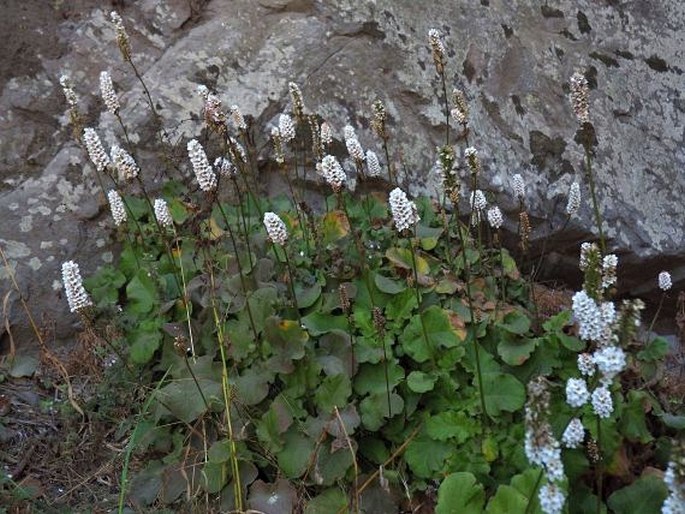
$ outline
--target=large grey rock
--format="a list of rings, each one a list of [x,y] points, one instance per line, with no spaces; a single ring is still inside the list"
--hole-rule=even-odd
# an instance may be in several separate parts
[[[511,175],[521,172],[528,186],[527,202],[536,222],[534,237],[540,240],[563,225],[566,192],[573,179],[583,180],[583,149],[574,139],[577,126],[567,98],[568,78],[576,69],[585,71],[593,86],[589,108],[598,139],[594,167],[609,246],[621,255],[620,290],[654,298],[657,272],[670,268],[677,289],[685,285],[685,196],[683,113],[685,4],[676,0],[658,3],[579,0],[534,1],[530,0],[463,2],[444,0],[430,2],[277,0],[144,1],[129,3],[121,12],[132,38],[135,61],[144,76],[170,135],[182,142],[200,133],[198,83],[209,86],[229,105],[236,103],[255,120],[262,159],[267,159],[267,127],[288,105],[287,84],[291,79],[301,86],[308,107],[328,120],[340,133],[347,122],[357,127],[362,145],[379,150],[369,127],[371,101],[378,97],[386,103],[390,117],[393,159],[403,156],[408,172],[402,182],[414,193],[435,191],[435,148],[444,142],[443,117],[439,100],[441,90],[426,40],[429,28],[440,29],[449,52],[448,87],[463,88],[471,105],[470,143],[478,149],[484,164],[482,185],[511,216],[507,227],[515,228],[515,204],[509,192]],[[59,262],[68,258],[80,260],[85,275],[111,256],[108,217],[98,215],[103,209],[89,163],[72,142],[58,81],[61,71],[69,71],[83,100],[80,107],[108,145],[122,138],[118,126],[97,99],[99,71],[109,69],[121,94],[122,114],[140,148],[138,156],[150,181],[161,176],[155,161],[153,123],[140,87],[120,58],[102,3],[81,1],[82,12],[53,22],[52,44],[63,51],[36,55],[31,66],[5,70],[0,107],[0,172],[2,179],[0,244],[11,250],[11,260],[38,310],[60,320],[65,335],[72,321],[64,301],[56,301]],[[578,242],[594,236],[590,205],[586,203],[565,232],[550,239],[551,263],[546,275],[576,280]]]

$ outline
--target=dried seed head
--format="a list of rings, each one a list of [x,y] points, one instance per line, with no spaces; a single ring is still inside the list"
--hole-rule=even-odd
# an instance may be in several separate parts
[[[158,198],[154,202],[154,210],[155,216],[157,220],[162,227],[173,227],[173,219],[169,210],[167,203],[164,199]]]
[[[458,89],[453,89],[453,101],[455,106],[451,113],[452,117],[459,123],[464,126],[468,125],[469,108],[463,91]]]
[[[285,245],[288,238],[287,228],[285,224],[278,215],[272,212],[266,212],[263,218],[263,222],[269,238],[273,243],[281,246]]]
[[[515,174],[512,178],[512,184],[513,190],[515,197],[519,199],[519,200],[523,200],[525,196],[525,184],[523,178],[521,174]]]
[[[271,130],[271,136],[272,142],[274,149],[275,159],[277,163],[282,164],[285,162],[285,156],[283,150],[283,143],[280,131],[278,127],[273,127]]]
[[[658,276],[658,282],[659,288],[664,291],[668,291],[672,286],[672,281],[670,273],[665,271],[661,271]]]
[[[127,218],[126,210],[122,199],[119,194],[116,190],[110,190],[107,194],[107,196],[110,207],[111,212],[115,225],[118,226],[126,222]]]
[[[244,131],[248,128],[242,113],[238,105],[232,105],[230,108],[231,117],[236,128],[240,131]]]
[[[227,118],[222,109],[222,103],[218,96],[212,94],[205,86],[198,86],[198,94],[204,99],[203,110],[203,116],[209,128],[221,134],[225,133],[226,129],[226,122]]]
[[[91,300],[83,285],[78,264],[73,261],[67,261],[62,264],[62,279],[68,303],[72,313],[93,305]]]
[[[368,173],[368,177],[377,177],[381,175],[381,168],[380,163],[377,156],[375,152],[368,150],[366,153],[366,161]]]
[[[383,103],[380,99],[376,99],[372,105],[373,114],[373,118],[371,122],[371,127],[373,131],[377,136],[383,140],[387,138],[386,127],[387,114],[385,107]]]
[[[326,155],[321,162],[321,172],[324,179],[333,189],[336,192],[340,191],[346,181],[346,175],[338,161],[333,155]]]
[[[74,90],[69,77],[63,73],[60,78],[60,84],[62,88],[63,92],[68,104],[72,108],[76,108],[78,103],[78,98]]]
[[[239,141],[234,138],[229,136],[227,139],[228,148],[228,152],[230,156],[234,163],[240,162],[244,163],[248,162],[247,154],[244,148]]]
[[[295,126],[292,119],[289,115],[284,113],[280,115],[279,120],[279,130],[282,141],[287,143],[295,139],[296,135]]]
[[[527,211],[524,210],[519,213],[520,239],[519,245],[524,253],[528,251],[528,245],[531,232],[531,227],[529,217]]]
[[[568,216],[572,216],[577,213],[580,206],[581,198],[580,187],[578,182],[574,181],[571,185],[569,191],[568,200],[566,208],[566,212]]]
[[[381,309],[378,307],[373,307],[372,312],[373,325],[377,332],[379,337],[383,338],[385,334],[385,323],[386,321]]]
[[[296,119],[301,120],[304,118],[304,113],[305,107],[304,105],[302,93],[298,85],[294,82],[289,82],[288,86],[292,102],[293,107],[292,112]]]
[[[494,206],[488,210],[487,214],[489,223],[492,228],[499,230],[503,223],[503,217],[500,210],[497,206]]]
[[[100,172],[104,171],[111,162],[109,157],[105,151],[100,139],[94,129],[85,127],[84,132],[83,140],[92,163],[95,165],[97,171]]]
[[[125,61],[130,61],[132,53],[129,37],[123,24],[122,19],[118,13],[113,10],[110,14],[110,18],[115,30],[117,43],[121,53]]]
[[[440,32],[436,29],[430,29],[428,34],[430,47],[431,47],[432,55],[436,69],[439,74],[443,74],[445,65],[446,64],[445,49],[442,41]]]
[[[322,145],[320,139],[318,120],[316,115],[312,114],[305,117],[309,127],[309,131],[311,136],[312,150],[316,160],[320,160],[323,154]]]
[[[464,154],[468,167],[472,175],[479,175],[482,170],[482,166],[478,155],[478,151],[473,147],[468,147],[470,148],[465,149]]]
[[[344,284],[339,284],[339,294],[341,309],[345,315],[349,315],[351,311],[351,304],[347,290],[346,285]]]
[[[187,149],[190,160],[199,185],[202,191],[209,192],[215,189],[217,185],[217,181],[216,176],[210,165],[206,154],[202,146],[197,140],[193,139],[187,143]]]
[[[415,203],[409,200],[403,190],[399,188],[395,188],[389,195],[389,202],[395,226],[400,233],[411,228],[418,223],[420,219]]]
[[[215,159],[214,166],[215,169],[219,175],[229,178],[233,178],[237,175],[238,171],[237,167],[233,163],[228,157],[219,157]]]
[[[588,102],[589,98],[589,90],[588,81],[582,73],[576,72],[570,77],[570,86],[571,90],[570,97],[574,113],[580,124],[589,123],[589,106]]]
[[[592,464],[598,464],[601,460],[601,453],[598,446],[597,442],[594,438],[590,437],[587,442],[586,445],[587,454],[589,459]]]
[[[102,71],[100,75],[100,89],[102,98],[108,111],[116,116],[120,108],[119,100],[115,92],[110,74],[106,71]]]
[[[131,155],[123,149],[116,145],[111,148],[111,158],[113,165],[119,173],[119,180],[126,181],[130,181],[136,178],[139,174],[140,169]]]

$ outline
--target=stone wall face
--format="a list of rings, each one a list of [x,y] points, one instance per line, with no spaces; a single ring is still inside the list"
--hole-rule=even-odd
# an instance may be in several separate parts
[[[572,181],[583,179],[583,149],[575,140],[577,125],[568,101],[568,77],[581,69],[591,82],[590,115],[598,140],[594,167],[609,246],[620,256],[620,290],[654,298],[657,272],[670,268],[676,290],[685,284],[685,98],[685,3],[675,0],[656,2],[621,2],[617,0],[556,0],[543,3],[536,0],[436,0],[428,2],[385,0],[254,0],[172,1],[141,0],[118,7],[131,36],[135,61],[151,91],[166,126],[181,144],[201,131],[201,101],[194,90],[204,83],[228,105],[236,104],[253,119],[262,161],[268,161],[267,128],[288,105],[287,83],[298,82],[309,107],[329,120],[340,140],[344,123],[355,125],[363,147],[380,150],[368,126],[372,100],[382,98],[389,112],[394,159],[401,154],[406,164],[405,186],[414,194],[435,191],[435,147],[444,143],[444,119],[438,99],[441,89],[427,42],[429,28],[441,30],[448,53],[448,88],[463,88],[472,108],[469,143],[478,148],[484,167],[483,184],[509,217],[508,228],[515,230],[515,203],[510,194],[511,175],[521,172],[527,184],[527,201],[535,220],[534,238],[542,239],[563,225],[566,194]],[[81,99],[79,106],[108,147],[122,137],[115,119],[105,112],[98,93],[99,72],[110,70],[132,138],[140,145],[138,158],[148,183],[163,180],[157,164],[152,120],[140,87],[119,55],[103,1],[54,2],[13,0],[4,21],[11,42],[7,65],[0,66],[0,240],[33,308],[56,322],[56,338],[69,337],[74,321],[61,294],[59,266],[65,259],[78,259],[84,276],[113,258],[112,226],[92,168],[81,148],[73,140],[58,79],[63,71],[69,74]],[[593,237],[591,210],[586,202],[569,229],[549,242],[552,258],[548,276],[562,276],[575,268],[579,241]],[[15,294],[9,304],[11,322],[19,331],[24,323]],[[3,269],[0,282],[3,292],[10,287]]]

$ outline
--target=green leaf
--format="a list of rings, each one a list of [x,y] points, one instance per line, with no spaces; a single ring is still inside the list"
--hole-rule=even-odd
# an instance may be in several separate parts
[[[576,353],[580,352],[585,349],[586,343],[577,337],[568,335],[562,332],[559,332],[553,336],[566,348],[571,351]]]
[[[316,444],[309,438],[298,431],[291,428],[284,436],[284,441],[283,450],[277,453],[277,458],[280,469],[286,477],[292,479],[300,477],[307,469],[311,454]]]
[[[330,414],[335,406],[342,408],[347,405],[347,400],[352,393],[350,378],[346,374],[340,374],[326,377],[320,385],[315,394],[315,401],[320,414]]]
[[[644,444],[649,443],[653,438],[646,424],[645,406],[649,404],[649,399],[646,393],[638,391],[630,391],[624,405],[619,423],[620,430],[630,441],[638,441]]]
[[[321,286],[319,283],[315,283],[314,285],[308,288],[304,289],[297,287],[295,288],[296,292],[297,304],[300,309],[305,309],[311,307],[318,300],[321,295]]]
[[[344,478],[347,472],[353,465],[353,457],[349,450],[345,438],[340,438],[338,442],[342,441],[342,446],[335,449],[331,447],[331,443],[324,443],[317,453],[317,464],[322,486],[329,486]]]
[[[137,364],[144,364],[150,361],[159,347],[162,341],[161,320],[156,318],[141,321],[133,331],[129,334],[130,350],[130,356],[132,361]]]
[[[302,329],[297,320],[288,320],[275,316],[271,316],[266,320],[265,327],[265,334],[266,338],[272,346],[275,352],[279,354],[281,357],[293,360],[300,360],[304,355],[304,346],[309,337],[308,333]]]
[[[411,250],[406,248],[393,247],[388,249],[385,254],[386,258],[396,267],[407,270],[413,270],[413,264]],[[428,263],[424,258],[419,255],[416,255],[416,265],[418,274],[423,275],[427,275],[430,271]]]
[[[436,514],[482,514],[485,497],[483,486],[479,484],[473,474],[466,472],[459,472],[448,475],[443,481],[438,491],[438,501],[435,509]]]
[[[661,512],[661,508],[668,494],[668,490],[662,479],[652,475],[645,475],[634,482],[630,485],[615,492],[608,499],[608,505],[615,513],[626,514],[641,514]]]
[[[529,331],[531,323],[529,316],[518,310],[514,310],[506,315],[501,323],[497,323],[499,327],[513,334],[521,335],[525,334]]]
[[[386,365],[383,363],[374,364],[364,363],[360,367],[358,372],[354,379],[354,391],[361,396],[368,394],[376,394],[386,393],[386,386],[385,373]],[[394,361],[387,363],[389,388],[390,387],[391,392],[398,383],[399,384],[404,377],[404,370]]]
[[[250,487],[248,500],[250,508],[254,511],[263,512],[273,512],[277,514],[284,514],[294,512],[297,504],[297,491],[293,485],[285,479],[279,478],[275,484],[266,483],[261,480],[255,481]]]
[[[321,233],[323,240],[322,242],[323,246],[327,246],[347,235],[350,231],[350,224],[344,212],[339,210],[327,212],[321,219],[322,227]]]
[[[436,377],[430,374],[419,371],[412,371],[407,378],[407,384],[409,389],[417,393],[424,393],[433,390],[435,382],[438,381]]]
[[[406,282],[396,281],[379,274],[374,274],[374,281],[377,288],[382,292],[388,294],[394,295],[402,292],[406,290],[407,288]]]
[[[439,238],[443,231],[443,228],[437,227],[430,227],[423,225],[419,224],[417,227],[417,235],[419,239],[419,242],[423,250],[429,251],[434,249],[437,245]]]
[[[259,404],[268,395],[270,383],[273,379],[273,373],[266,371],[259,366],[254,366],[243,371],[241,375],[235,377],[235,384],[237,392],[237,397],[242,404],[250,406]]]
[[[536,347],[539,340],[532,338],[516,339],[512,337],[507,337],[506,333],[503,333],[500,342],[498,343],[497,350],[503,361],[511,366],[519,366],[526,362]]]
[[[432,478],[437,474],[442,471],[445,464],[445,461],[451,450],[451,445],[443,442],[421,436],[409,443],[405,452],[405,459],[410,468],[416,476],[423,478]]]
[[[229,468],[227,462],[214,463],[216,462],[207,462],[202,470],[202,474],[204,481],[204,486],[206,491],[211,494],[220,492],[227,483],[229,476]]]
[[[283,439],[282,434],[285,433],[292,424],[293,418],[286,404],[282,400],[279,396],[271,405],[269,409],[256,424],[257,425],[256,432],[260,442],[265,445],[268,450],[273,453],[279,453],[283,448]]]
[[[667,340],[661,337],[656,337],[648,343],[643,350],[637,353],[637,357],[639,360],[651,362],[660,360],[666,356],[669,350],[670,346]]]
[[[100,307],[117,303],[119,295],[119,289],[126,283],[126,279],[125,275],[115,268],[111,266],[105,266],[94,275],[84,280],[84,285],[90,293],[95,304]]]
[[[128,298],[127,310],[135,314],[142,315],[148,314],[155,307],[157,300],[157,289],[155,284],[147,271],[141,268],[129,283],[126,288],[127,300]]]
[[[314,337],[324,334],[333,330],[340,330],[347,331],[348,327],[348,322],[345,316],[328,314],[320,312],[313,312],[302,318],[302,324],[306,327],[309,334]]]
[[[401,339],[403,350],[417,362],[421,363],[433,358],[440,348],[453,348],[461,345],[465,338],[465,332],[462,328],[454,327],[449,316],[448,312],[439,307],[434,305],[425,310],[422,314],[418,314],[412,317]]]
[[[374,431],[378,430],[384,424],[384,419],[389,417],[388,406],[387,393],[376,393],[368,396],[361,401],[359,407],[363,425],[369,430]],[[392,416],[400,414],[404,407],[404,401],[401,396],[395,393],[391,393],[390,398],[390,409]]]
[[[429,417],[425,423],[425,430],[427,435],[433,439],[440,441],[445,441],[453,439],[456,444],[461,444],[479,432],[479,423],[464,411],[456,411],[450,410]]]
[[[485,397],[486,408],[489,415],[496,417],[500,415],[502,411],[510,412],[514,412],[523,407],[526,398],[524,385],[511,374],[499,372],[492,372],[488,373],[483,373],[483,386]]]
[[[543,323],[543,327],[546,332],[560,332],[569,322],[571,318],[571,310],[565,310],[551,317]]]
[[[30,355],[23,354],[19,354],[14,357],[10,363],[9,375],[14,378],[29,377],[33,375],[37,368],[39,363],[38,359]]]
[[[485,514],[541,514],[537,492],[541,484],[537,482],[541,474],[538,469],[529,469],[522,474],[516,475],[511,479],[511,485],[500,485],[495,494],[488,503]],[[529,508],[529,503],[533,504]]]
[[[412,313],[418,307],[415,291],[412,289],[405,289],[404,291],[392,297],[386,306],[385,315],[388,320],[399,322],[410,318]]]
[[[347,503],[346,495],[338,488],[330,488],[325,491],[308,502],[304,512],[306,514],[332,514],[337,512],[346,507]]]
[[[208,458],[209,462],[216,463],[221,463],[229,461],[231,454],[231,442],[225,439],[223,439],[213,443],[208,452]]]
[[[660,416],[665,425],[671,428],[679,430],[685,430],[685,415],[674,415],[669,413],[665,413]]]

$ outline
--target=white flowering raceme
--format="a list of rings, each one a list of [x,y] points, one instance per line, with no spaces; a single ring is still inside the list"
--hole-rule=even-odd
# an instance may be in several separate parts
[[[263,218],[263,222],[269,238],[273,243],[281,246],[285,245],[288,238],[287,228],[285,224],[279,216],[272,212],[266,212]]]
[[[466,160],[467,165],[472,175],[478,175],[482,170],[481,164],[477,149],[473,147],[469,147],[464,150],[464,156]]]
[[[336,192],[340,190],[346,182],[346,175],[342,167],[334,156],[330,155],[326,155],[322,160],[321,165],[321,172],[324,179]]]
[[[363,148],[360,143],[356,137],[351,137],[345,139],[346,146],[349,154],[355,161],[360,162],[365,160],[365,154]]]
[[[469,110],[465,95],[463,91],[455,88],[452,94],[455,107],[451,112],[452,117],[459,123],[465,126],[468,124]]]
[[[107,194],[107,196],[110,207],[111,212],[115,225],[119,226],[127,221],[127,214],[122,198],[116,190],[110,190]]]
[[[105,150],[99,137],[93,128],[85,128],[84,130],[83,141],[92,162],[95,166],[98,172],[104,171],[110,164],[110,159]]]
[[[670,273],[665,271],[661,271],[658,276],[658,282],[659,288],[665,291],[671,289],[672,285],[672,281]]]
[[[430,45],[435,66],[438,73],[443,73],[446,60],[445,53],[445,49],[441,39],[441,33],[436,29],[430,29],[428,33],[429,43]]]
[[[493,207],[489,209],[487,213],[488,221],[491,227],[497,230],[500,229],[503,223],[503,218],[500,210],[497,206],[493,206]]]
[[[566,403],[572,407],[579,408],[586,404],[590,396],[587,387],[585,380],[581,378],[571,378],[567,380],[566,389]]]
[[[487,206],[487,201],[484,194],[481,190],[476,190],[471,193],[470,200],[470,205],[472,212],[471,223],[476,226],[481,220],[483,212]]]
[[[196,89],[197,94],[201,97],[206,101],[209,97],[210,93],[209,89],[204,85],[203,84],[199,84]]]
[[[284,113],[280,115],[279,120],[279,132],[281,137],[284,142],[289,142],[295,139],[296,134],[295,127],[292,119],[289,115]]]
[[[165,227],[173,227],[173,219],[170,212],[166,201],[161,198],[157,198],[154,202],[154,210],[155,216],[160,226]]]
[[[293,106],[293,110],[292,111],[295,117],[299,119],[303,117],[305,108],[304,104],[303,97],[301,90],[298,85],[294,82],[289,82],[288,87],[292,102]]]
[[[131,49],[129,37],[123,24],[122,19],[118,13],[113,10],[110,14],[110,19],[114,26],[116,34],[117,43],[125,60],[129,60],[131,56]]]
[[[602,264],[602,287],[606,289],[608,287],[615,284],[617,279],[616,275],[616,271],[618,263],[618,257],[614,254],[609,254],[603,257]]]
[[[589,122],[589,89],[588,82],[582,73],[576,72],[571,76],[570,81],[571,92],[570,97],[574,113],[581,124]]]
[[[585,433],[581,420],[577,418],[573,418],[569,423],[562,436],[562,442],[566,448],[577,448],[584,441]]]
[[[521,200],[525,197],[525,184],[523,178],[521,174],[515,174],[512,178],[512,186],[515,197]]]
[[[569,191],[567,204],[566,209],[566,214],[569,216],[576,214],[580,206],[581,200],[580,186],[578,182],[574,181],[571,185]]]
[[[331,144],[333,140],[332,131],[330,124],[326,122],[322,122],[320,129],[320,140],[323,145],[327,146]]]
[[[193,139],[187,143],[187,149],[192,166],[200,187],[203,191],[208,192],[214,190],[217,184],[216,176],[210,165],[205,152],[202,146],[197,140]]]
[[[115,168],[118,170],[120,180],[130,181],[137,177],[140,171],[138,166],[133,158],[130,154],[120,147],[115,145],[111,150],[111,159]]]
[[[74,90],[69,77],[64,74],[60,76],[60,84],[67,102],[70,107],[76,107],[78,102],[78,98]]]
[[[572,301],[572,309],[574,317],[579,326],[579,337],[584,340],[596,340],[601,337],[604,326],[602,319],[602,312],[596,302],[583,290],[574,294]]]
[[[591,401],[594,412],[601,418],[609,418],[613,411],[613,402],[611,394],[608,388],[604,385],[603,385],[596,388],[593,392]]]
[[[368,173],[368,177],[377,177],[381,175],[381,168],[380,163],[377,156],[375,152],[368,150],[366,153],[366,161]]]
[[[83,285],[78,264],[73,261],[67,261],[62,264],[62,279],[68,303],[72,313],[93,305],[91,300]]]
[[[588,353],[582,353],[578,355],[577,364],[579,370],[582,375],[587,376],[593,376],[595,372],[595,365],[594,360],[592,355]]]
[[[583,271],[587,269],[591,255],[599,253],[599,248],[596,243],[584,242],[581,245],[580,257],[579,262],[579,268]]]
[[[236,176],[238,172],[238,169],[228,157],[218,157],[215,159],[214,166],[215,170],[222,176],[230,178]]]
[[[411,228],[418,223],[420,219],[415,203],[409,200],[403,190],[399,188],[396,188],[390,192],[389,199],[389,203],[395,226],[399,233]]]
[[[355,130],[350,124],[344,126],[343,131],[343,135],[345,140],[353,138],[357,138]]]
[[[247,125],[245,121],[244,117],[238,105],[233,105],[230,107],[230,111],[233,122],[237,129],[241,131],[245,131],[247,129]]]
[[[115,92],[110,74],[106,71],[102,71],[100,74],[100,85],[101,95],[107,109],[111,113],[116,115],[120,108],[119,100]]]
[[[595,351],[593,355],[593,361],[602,376],[602,382],[607,384],[611,382],[615,376],[625,369],[626,365],[626,357],[625,353],[621,348],[614,346],[605,346]]]
[[[228,145],[229,146],[228,150],[234,162],[239,161],[246,163],[248,162],[247,154],[244,147],[239,141],[234,138],[229,136],[227,139]]]
[[[538,498],[540,503],[540,507],[544,514],[561,514],[565,503],[565,494],[557,484],[549,483],[541,487],[538,494]]]
[[[668,489],[669,494],[663,504],[661,514],[685,514],[685,484],[681,474],[679,478],[676,467],[676,461],[670,461],[664,474],[664,482]]]

